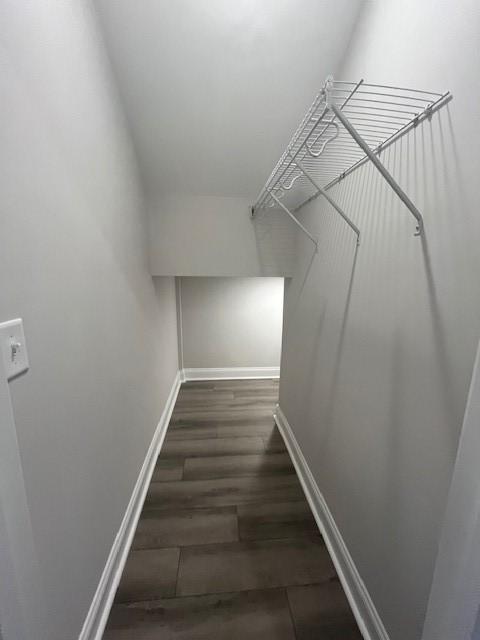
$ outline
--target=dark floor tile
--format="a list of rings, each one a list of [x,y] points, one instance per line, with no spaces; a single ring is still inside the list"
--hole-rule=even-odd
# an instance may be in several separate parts
[[[171,422],[184,421],[188,420],[192,422],[205,421],[221,421],[226,422],[248,416],[249,419],[271,419],[273,412],[272,408],[256,409],[249,407],[248,411],[243,407],[234,407],[226,409],[224,408],[214,409],[209,407],[207,410],[199,409],[186,409],[173,412]]]
[[[190,417],[190,419],[181,419],[177,420],[172,417],[169,425],[169,429],[168,433],[170,434],[172,430],[177,430],[187,428],[196,428],[233,427],[245,428],[250,427],[266,427],[275,428],[275,423],[272,415],[265,416],[261,418],[249,416],[247,412],[240,416],[231,417],[227,419],[223,418],[200,418],[197,416]]]
[[[276,378],[248,379],[229,379],[212,381],[215,388],[231,388],[235,391],[239,389],[248,388],[252,388],[256,389],[263,388],[278,388],[279,380]]]
[[[273,385],[265,385],[262,387],[257,386],[248,388],[236,388],[232,387],[232,391],[235,397],[251,397],[256,398],[256,397],[272,399],[275,401],[278,400],[279,393],[277,385]]]
[[[261,391],[259,392],[255,390],[250,391],[246,390],[241,391],[237,391],[233,392],[234,398],[235,401],[246,400],[254,401],[263,404],[269,404],[273,409],[278,402],[278,392],[276,391],[268,392],[270,391]]]
[[[132,605],[115,605],[112,610],[107,628],[103,640],[247,640],[295,640],[289,609],[284,590],[259,591],[181,598],[174,598],[147,603],[140,603]]]
[[[180,550],[176,548],[154,550],[136,550],[130,552],[115,599],[116,602],[133,602],[143,600],[149,600],[174,595]]]
[[[178,426],[192,426],[195,424],[205,424],[214,426],[216,425],[223,424],[238,425],[246,423],[260,423],[270,422],[268,423],[274,422],[273,413],[269,413],[261,416],[251,415],[251,411],[239,411],[235,415],[219,416],[209,416],[205,417],[201,415],[196,415],[192,413],[192,415],[186,418],[177,418],[172,414],[170,426],[174,428]]]
[[[183,510],[177,509],[171,512],[152,510],[147,510],[143,512],[139,521],[133,543],[133,549],[168,547],[194,545],[236,541],[238,537],[237,515],[235,507]]]
[[[254,436],[259,436],[265,439],[269,438],[276,427],[271,417],[268,421],[259,422],[252,421],[251,424],[246,423],[238,425],[230,424],[232,423],[221,424],[216,427],[217,437],[231,437]]]
[[[276,426],[272,431],[270,435],[264,438],[265,450],[269,452],[279,452],[286,451],[286,447],[283,438]]]
[[[272,412],[278,400],[272,397],[257,395],[242,396],[234,392],[234,397],[230,400],[226,401],[222,406],[231,407],[243,407],[247,412],[250,408],[260,410],[267,409]]]
[[[173,440],[168,436],[162,448],[160,456],[161,459],[168,457],[191,457],[255,453],[264,452],[265,448],[264,442],[261,437],[215,438],[207,438],[191,440]]]
[[[205,480],[152,483],[147,493],[145,504],[145,509],[153,507],[166,510],[188,508],[228,506],[246,503],[263,502],[284,502],[304,499],[304,495],[296,475],[282,475],[284,476],[243,477],[209,480]]]
[[[210,399],[206,393],[203,398],[199,396],[194,399],[187,399],[177,402],[175,406],[174,414],[185,412],[224,412],[231,409],[235,410],[252,411],[256,412],[265,411],[272,413],[278,400],[273,396],[262,396],[258,395],[240,396],[229,391],[231,398],[226,398],[222,401]],[[219,392],[210,392],[213,393],[221,393]]]
[[[278,388],[278,379],[274,378],[252,379],[243,378],[245,379],[228,379],[211,381],[215,388],[219,388],[223,389],[228,388],[235,390],[246,388],[252,388],[256,389],[263,388]]]
[[[276,426],[270,421],[266,423],[257,423],[253,422],[250,424],[246,423],[237,425],[227,424],[223,424],[216,426],[209,423],[201,423],[194,425],[171,427],[168,432],[168,440],[186,440],[197,439],[220,438],[243,437],[256,437],[269,438]]]
[[[283,441],[271,440],[267,437],[268,438],[264,438],[264,443],[266,452],[271,453],[281,453],[287,451],[286,447]]]
[[[278,380],[252,380],[193,381],[182,385],[170,423],[167,438],[155,469],[129,557],[105,634],[105,640],[265,640],[295,640],[291,609],[297,625],[297,640],[360,640],[351,617],[345,616],[345,603],[338,594],[338,582],[330,582],[335,572],[304,498],[303,492],[289,460],[282,438],[271,415],[278,400]],[[318,597],[322,597],[322,617],[318,616]],[[290,603],[285,594],[288,586]]]
[[[236,455],[220,456],[197,458],[189,458],[185,459],[184,480],[191,480],[221,478],[243,476],[260,476],[282,474],[294,474],[295,472],[288,454],[284,453],[274,453],[272,454],[248,455]]]
[[[183,458],[159,458],[156,463],[152,476],[151,482],[161,482],[166,481],[181,480],[183,476],[183,470],[184,462]]]
[[[196,411],[200,412],[213,411],[223,411],[234,404],[235,400],[233,393],[229,392],[232,398],[221,401],[214,401],[207,397],[188,398],[177,402],[175,406],[173,416],[177,413],[181,413],[185,411],[192,412]]]
[[[319,534],[318,528],[309,507],[305,500],[285,503],[255,504],[238,505],[237,509],[238,515],[239,534],[241,540],[251,540],[285,538],[312,537]]]
[[[181,552],[177,585],[177,595],[193,595],[268,588],[290,585],[300,585],[325,581],[335,576],[335,571],[325,546],[319,537],[310,539],[275,540],[231,543],[218,545],[197,546],[182,548]]]
[[[168,433],[168,442],[176,440],[188,440],[209,439],[218,437],[217,427],[206,424],[198,424],[200,425],[188,426],[183,426],[175,428],[169,428]]]
[[[189,381],[182,383],[180,391],[186,390],[197,389],[204,390],[209,389],[213,390],[215,387],[214,381]]]
[[[183,389],[181,388],[179,392],[175,406],[175,408],[181,404],[185,404],[192,403],[193,406],[197,403],[209,403],[226,402],[234,399],[234,392],[231,390],[221,390],[197,388],[189,389],[187,388]]]
[[[339,581],[335,579],[325,583],[307,586],[289,587],[287,591],[295,627],[297,640],[362,640],[362,636],[359,630]]]

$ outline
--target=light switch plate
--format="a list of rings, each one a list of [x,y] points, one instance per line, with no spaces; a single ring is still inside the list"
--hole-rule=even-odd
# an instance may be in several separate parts
[[[7,379],[10,380],[29,369],[28,357],[23,327],[23,323],[22,319],[19,318],[5,322],[0,323],[0,347],[4,362]]]

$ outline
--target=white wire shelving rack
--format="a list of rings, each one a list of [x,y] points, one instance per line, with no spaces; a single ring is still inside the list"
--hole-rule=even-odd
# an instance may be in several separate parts
[[[251,208],[251,214],[254,218],[260,210],[277,207],[284,211],[303,232],[317,245],[317,240],[300,222],[294,214],[308,202],[319,196],[323,196],[352,229],[360,243],[360,230],[357,226],[328,193],[332,187],[364,163],[370,161],[376,168],[415,218],[416,226],[415,235],[421,235],[424,229],[422,214],[380,160],[381,152],[451,99],[450,91],[442,93],[376,84],[370,84],[363,81],[353,82],[335,80],[329,76],[316,97]]]

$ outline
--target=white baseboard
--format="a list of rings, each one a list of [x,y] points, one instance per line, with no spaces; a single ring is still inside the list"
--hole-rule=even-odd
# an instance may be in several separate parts
[[[121,577],[145,498],[157,458],[165,437],[182,379],[181,372],[178,372],[169,395],[163,412],[152,439],[120,527],[113,544],[78,640],[101,640],[114,598],[117,587]]]
[[[274,416],[277,425],[283,437],[308,501],[333,562],[361,632],[365,640],[389,640],[389,637],[365,585],[362,580],[326,502],[317,484],[287,420],[278,404]]]
[[[235,367],[233,368],[186,368],[182,370],[182,381],[205,380],[241,379],[279,378],[280,374],[280,367]]]

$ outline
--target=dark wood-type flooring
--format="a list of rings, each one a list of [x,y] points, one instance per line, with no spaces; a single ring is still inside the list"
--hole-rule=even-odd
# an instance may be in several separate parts
[[[155,469],[127,563],[116,596],[103,640],[362,640],[325,546],[314,521],[282,439],[272,419],[272,411],[278,396],[278,382],[273,380],[224,380],[182,384],[164,444]]]

